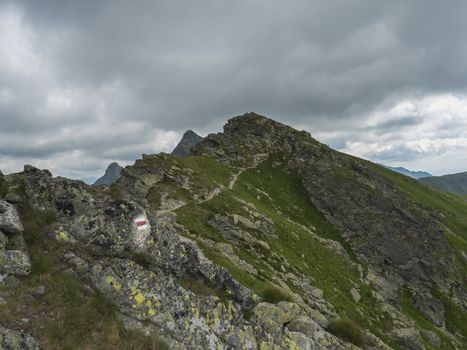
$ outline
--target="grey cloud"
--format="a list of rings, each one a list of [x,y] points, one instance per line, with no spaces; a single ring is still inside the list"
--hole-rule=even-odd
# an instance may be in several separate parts
[[[432,0],[378,2],[369,0],[311,1],[299,0],[288,2],[258,0],[222,1],[124,1],[18,0],[9,2],[22,14],[24,23],[32,32],[31,49],[45,64],[51,73],[31,77],[0,69],[0,87],[11,89],[16,100],[0,105],[1,137],[15,134],[15,140],[1,146],[0,154],[13,156],[55,157],[59,154],[80,150],[88,154],[100,155],[102,165],[109,158],[130,159],[144,152],[155,151],[153,144],[155,130],[174,130],[180,133],[190,127],[206,133],[220,126],[228,117],[249,111],[259,112],[293,125],[303,125],[313,132],[327,131],[339,128],[346,131],[346,137],[352,137],[351,128],[357,140],[372,111],[383,109],[403,98],[416,98],[443,93],[463,93],[467,88],[467,49],[465,45],[467,2],[454,0],[448,5]],[[70,89],[77,92],[79,105],[70,110],[51,113],[43,104],[54,89]],[[421,117],[403,116],[376,125],[372,131],[382,134],[416,125]],[[144,124],[146,129],[137,136],[124,134],[126,121]],[[89,136],[84,130],[100,118],[109,122],[96,124],[96,135]],[[336,147],[346,143],[342,135],[329,142]],[[76,136],[64,141],[64,130],[76,130]],[[402,149],[394,153],[399,157],[410,150]],[[453,127],[446,127],[445,133],[452,133]]]

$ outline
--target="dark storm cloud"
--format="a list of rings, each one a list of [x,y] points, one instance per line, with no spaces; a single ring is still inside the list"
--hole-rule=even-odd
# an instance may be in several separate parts
[[[79,151],[81,157],[94,157],[104,163],[111,159],[130,160],[142,153],[170,149],[180,133],[189,127],[205,133],[220,127],[228,117],[250,111],[255,111],[314,132],[342,132],[329,138],[333,146],[342,146],[354,135],[355,144],[360,143],[362,130],[370,130],[393,141],[397,131],[423,125],[423,115],[393,115],[394,119],[371,122],[374,113],[390,109],[404,99],[420,99],[437,94],[463,93],[467,88],[467,46],[465,42],[467,23],[463,17],[467,10],[466,1],[454,0],[448,4],[433,0],[377,2],[368,0],[314,1],[173,1],[113,1],[19,0],[0,7],[0,12],[19,19],[17,25],[26,44],[3,49],[18,53],[20,58],[0,69],[0,117],[2,122],[0,152],[5,157],[40,157],[46,160],[68,152]],[[400,147],[401,158],[408,148]]]

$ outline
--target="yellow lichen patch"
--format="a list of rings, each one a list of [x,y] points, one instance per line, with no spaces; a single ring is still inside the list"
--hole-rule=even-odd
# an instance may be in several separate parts
[[[68,241],[69,239],[68,234],[64,231],[60,231],[57,236],[58,236],[59,239],[63,241]]]
[[[289,338],[288,340],[289,350],[299,350],[302,348],[298,346],[295,341]]]
[[[210,323],[210,327],[212,330],[216,330],[215,329],[220,322],[219,311],[218,309],[214,309],[212,312],[213,319],[211,325]]]
[[[134,299],[135,301],[137,306],[140,307],[143,303],[145,299],[144,295],[139,291],[134,295]]]
[[[112,276],[107,276],[105,280],[107,284],[112,285],[116,291],[120,291],[121,289],[121,284]]]
[[[148,315],[152,317],[155,315],[155,310],[153,308],[149,308],[148,311]]]
[[[232,302],[229,301],[227,307],[228,316],[228,320],[232,321],[233,319],[233,311]]]
[[[191,309],[193,315],[198,318],[199,318],[199,311],[196,307],[192,307],[192,311]]]

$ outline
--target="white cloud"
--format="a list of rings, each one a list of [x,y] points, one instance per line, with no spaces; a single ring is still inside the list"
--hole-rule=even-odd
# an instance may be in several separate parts
[[[345,139],[345,146],[341,147],[342,151],[389,165],[402,165],[414,168],[422,166],[424,170],[438,174],[465,171],[467,162],[467,97],[462,95],[442,94],[415,99],[408,99],[397,102],[392,106],[377,111],[368,116],[362,126],[358,127],[350,133],[338,132],[323,134],[323,138],[332,142],[336,140]]]

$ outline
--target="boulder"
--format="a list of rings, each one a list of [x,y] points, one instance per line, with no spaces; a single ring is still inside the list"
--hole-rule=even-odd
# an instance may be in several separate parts
[[[444,327],[444,308],[443,303],[439,300],[433,297],[429,293],[426,295],[421,295],[417,293],[417,296],[413,298],[413,302],[415,307],[430,321],[434,324],[439,327]]]
[[[40,350],[39,343],[33,337],[27,334],[9,329],[5,328],[0,325],[0,349],[15,350]]]
[[[318,324],[307,317],[299,317],[299,318],[292,320],[287,326],[288,329],[293,332],[297,332],[301,333],[310,338],[313,338],[314,334],[319,330],[320,330],[320,326]]]
[[[435,332],[427,330],[422,330],[421,333],[423,338],[424,338],[427,340],[436,347],[439,348],[440,348],[441,344],[441,340],[440,338]]]
[[[396,328],[391,331],[390,335],[396,343],[405,348],[411,350],[424,350],[423,342],[420,334],[418,330],[409,326],[408,328]]]
[[[5,248],[8,243],[8,239],[4,233],[0,230],[0,250],[4,248]]]
[[[25,252],[17,250],[0,250],[0,273],[7,274],[12,274],[18,276],[27,276],[31,271],[31,262],[28,255]]]
[[[11,204],[3,200],[0,200],[0,230],[6,233],[13,234],[21,234],[23,231],[23,226],[21,222],[18,214],[15,207]]]
[[[353,299],[357,304],[361,299],[360,293],[358,292],[356,288],[351,288],[350,293]]]

